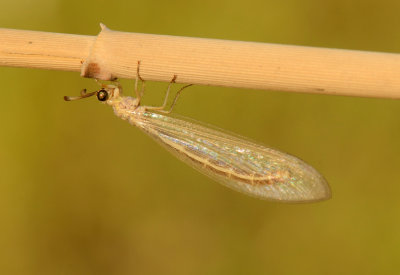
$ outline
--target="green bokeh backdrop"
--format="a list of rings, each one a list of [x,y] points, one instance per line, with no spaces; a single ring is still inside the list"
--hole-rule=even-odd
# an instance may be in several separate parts
[[[96,89],[95,81],[80,78],[77,73],[16,68],[0,68],[2,86],[0,120],[0,274],[398,274],[400,250],[400,173],[400,102],[394,100],[315,95],[196,86],[187,90],[178,103],[175,112],[243,135],[301,157],[322,172],[331,184],[333,197],[330,201],[312,204],[291,205],[267,202],[251,198],[221,186],[177,160],[143,133],[113,115],[112,110],[93,99],[70,103],[62,101],[63,95],[77,95],[82,88]],[[100,21],[115,30],[200,37],[389,52],[400,52],[400,38],[399,1],[348,0],[216,1],[137,1],[16,0],[2,2],[0,13],[0,27],[43,31],[94,35],[98,33]],[[160,103],[166,83],[149,83],[146,104]],[[132,88],[131,81],[123,81],[126,86]]]

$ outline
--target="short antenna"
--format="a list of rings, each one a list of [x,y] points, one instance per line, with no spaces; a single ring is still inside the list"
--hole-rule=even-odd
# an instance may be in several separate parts
[[[81,99],[89,97],[94,95],[98,92],[97,91],[89,93],[86,92],[86,89],[83,89],[80,94],[82,95],[80,96],[64,96],[64,100],[67,101],[72,101]]]

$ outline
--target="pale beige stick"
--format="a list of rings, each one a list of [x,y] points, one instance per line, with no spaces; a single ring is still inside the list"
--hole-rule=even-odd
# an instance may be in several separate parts
[[[75,71],[79,72],[83,63],[89,54],[91,47],[97,37],[90,36],[54,33],[21,30],[5,29],[0,29],[0,66],[24,67],[71,71]]]
[[[76,71],[80,70],[83,76],[107,80],[115,78],[136,78],[137,61],[141,61],[140,74],[145,80],[170,81],[174,74],[178,76],[176,82],[196,84],[259,89],[372,97],[400,98],[400,55],[396,54],[295,46],[261,43],[144,34],[113,31],[102,25],[102,31],[97,37],[0,29],[0,65],[41,68]]]

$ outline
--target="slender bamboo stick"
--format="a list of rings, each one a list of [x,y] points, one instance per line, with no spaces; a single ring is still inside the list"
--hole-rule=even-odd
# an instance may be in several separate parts
[[[0,29],[0,66],[22,67],[72,71],[79,72],[86,57],[89,55],[90,49],[97,37],[90,36],[54,33],[21,30],[5,29]]]
[[[270,90],[373,97],[400,98],[400,54],[384,53],[273,44],[171,36],[120,32],[111,30],[102,25],[102,30],[97,37],[90,36],[4,29],[0,29],[0,66],[26,67],[72,71],[81,71],[82,76],[108,80],[116,78],[136,78],[137,61],[141,61],[140,69],[142,77],[147,80],[162,81],[170,81],[175,74],[179,83],[185,83]]]

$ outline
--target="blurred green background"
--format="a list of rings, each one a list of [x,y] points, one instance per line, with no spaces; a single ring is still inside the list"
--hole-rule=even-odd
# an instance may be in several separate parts
[[[112,110],[92,99],[68,103],[61,98],[65,95],[77,95],[82,88],[97,89],[93,80],[81,78],[77,73],[16,68],[0,68],[2,107],[0,113],[0,274],[398,274],[400,267],[400,184],[399,164],[400,160],[400,102],[393,100],[343,97],[195,86],[185,91],[174,112],[229,130],[300,157],[316,167],[329,180],[334,198],[322,203],[292,205],[261,201],[230,190],[218,184],[177,160],[143,133],[113,115]],[[124,31],[264,42],[400,53],[400,1],[345,0],[219,1],[135,1],[15,0],[2,2],[0,13],[0,27],[53,32],[95,35],[100,31],[99,23],[103,22],[111,29]],[[166,83],[149,83],[145,103],[158,105],[166,88]],[[132,81],[124,81],[125,86],[132,87]]]

